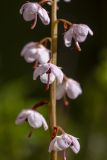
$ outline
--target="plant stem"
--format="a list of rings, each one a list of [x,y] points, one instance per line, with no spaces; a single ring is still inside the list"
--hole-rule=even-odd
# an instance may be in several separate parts
[[[52,57],[51,61],[53,64],[57,64],[57,25],[56,21],[57,19],[57,1],[55,0],[52,1],[51,16],[51,41],[52,39],[51,48],[51,53],[52,51],[51,59]],[[56,82],[55,82],[51,84],[50,89],[50,122],[51,130],[53,130],[53,127],[56,126]],[[51,160],[57,160],[57,152],[53,151],[51,154]]]

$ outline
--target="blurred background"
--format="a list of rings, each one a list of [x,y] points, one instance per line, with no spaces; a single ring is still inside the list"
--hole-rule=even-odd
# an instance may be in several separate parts
[[[107,128],[106,124],[107,118],[107,50],[107,15],[106,11],[107,1],[105,0],[100,1],[96,0],[80,0],[73,0],[69,3],[64,3],[63,0],[60,0],[59,4],[58,17],[61,18],[65,18],[75,23],[83,23],[89,25],[94,33],[93,37],[89,36],[85,42],[81,44],[82,52],[78,53],[72,48],[65,48],[63,41],[63,28],[60,24],[59,28],[58,51],[58,65],[63,67],[63,70],[67,76],[71,77],[80,82],[83,89],[83,93],[77,100],[70,100],[70,105],[66,109],[61,101],[57,103],[57,108],[58,124],[64,128],[66,132],[80,138],[81,150],[77,156],[69,149],[67,151],[69,160],[107,160]],[[0,26],[0,98],[0,160],[30,160],[39,159],[37,160],[49,159],[48,148],[50,140],[49,131],[44,132],[42,128],[35,130],[31,138],[27,137],[30,130],[30,127],[26,124],[18,126],[15,125],[15,119],[18,113],[24,108],[28,108],[37,102],[42,99],[49,99],[48,93],[44,90],[44,86],[39,80],[35,81],[32,80],[32,65],[25,62],[23,58],[20,57],[20,51],[25,44],[31,41],[38,41],[44,37],[50,35],[50,26],[44,26],[38,18],[37,27],[32,31],[30,28],[31,23],[26,23],[19,14],[19,10],[22,4],[26,2],[25,0],[15,1],[17,0],[4,1],[2,0],[0,6],[0,17],[1,21]],[[49,124],[48,106],[45,106],[38,111],[43,114]],[[46,5],[47,10],[50,12],[50,7]]]

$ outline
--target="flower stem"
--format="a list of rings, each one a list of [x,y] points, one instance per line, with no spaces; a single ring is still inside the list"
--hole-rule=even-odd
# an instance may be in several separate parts
[[[51,48],[51,55],[52,53],[51,58],[52,58],[51,61],[53,64],[57,64],[57,22],[56,24],[57,16],[57,1],[55,0],[52,1],[51,16],[51,41],[52,39]],[[51,133],[54,127],[55,125],[56,127],[56,82],[55,82],[51,84],[50,89],[50,119]],[[57,160],[57,152],[53,151],[51,154],[51,160]]]
[[[41,39],[39,43],[42,44],[47,41],[49,41],[51,44],[51,38],[50,37],[46,37],[42,39],[42,41]]]
[[[55,22],[58,23],[60,22],[68,24],[70,26],[74,24],[69,21],[65,19],[59,19]]]

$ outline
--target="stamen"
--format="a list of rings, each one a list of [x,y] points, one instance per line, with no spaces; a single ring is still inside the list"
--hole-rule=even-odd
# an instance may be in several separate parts
[[[33,22],[32,27],[31,25],[31,30],[32,30],[36,27],[37,21],[37,17],[36,17]],[[36,16],[38,15],[33,15]]]
[[[38,61],[36,61],[33,66],[33,69],[36,69],[38,65]]]
[[[64,81],[67,81],[69,79],[64,73]]]
[[[81,50],[79,43],[76,41],[75,40],[75,45],[77,50],[80,52]]]
[[[64,107],[70,106],[69,105],[69,101],[67,100],[67,96],[65,94],[63,98],[64,103]]]
[[[28,139],[29,138],[31,137],[33,132],[33,128],[31,128],[31,130],[28,135]]]
[[[49,68],[48,72],[47,70],[48,78],[47,85],[46,86],[46,90],[50,89],[49,88],[50,83],[48,82],[50,82],[50,78],[51,68]]]
[[[64,159],[65,160],[66,160],[66,150],[63,151]]]

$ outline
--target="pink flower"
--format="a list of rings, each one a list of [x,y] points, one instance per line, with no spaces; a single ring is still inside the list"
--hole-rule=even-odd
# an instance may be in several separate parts
[[[38,76],[40,76],[40,80],[44,83],[47,84],[51,84],[55,79],[56,78],[58,83],[62,83],[63,79],[63,73],[60,68],[55,65],[51,63],[45,63],[47,64],[42,64],[37,67],[34,71],[33,75],[33,79],[36,80]]]
[[[82,90],[80,84],[76,81],[72,79],[68,78],[61,83],[63,84],[59,84],[57,87],[57,95],[56,96],[57,100],[61,99],[62,98],[66,95],[70,98],[73,99],[77,98],[81,93],[82,95]]]
[[[49,152],[56,151],[60,151],[65,150],[70,147],[73,151],[73,152],[77,154],[78,153],[80,149],[80,145],[78,141],[78,138],[75,137],[69,134],[65,133],[61,134],[60,136],[56,136],[50,143],[48,152],[49,150]]]
[[[84,42],[86,40],[88,33],[92,36],[93,34],[92,30],[86,25],[84,24],[73,24],[67,32],[65,32],[64,37],[65,45],[66,47],[70,47],[72,42],[72,39],[74,39],[77,46],[79,45],[78,42]]]
[[[43,124],[44,130],[47,130],[48,128],[47,122],[46,121],[42,115],[38,112],[30,109],[25,109],[27,110],[22,110],[21,113],[20,112],[16,119],[15,123],[18,124],[20,124],[26,121],[27,120],[30,126],[34,128],[38,128],[42,126]]]
[[[50,51],[41,44],[40,44],[36,42],[37,43],[33,42],[29,42],[31,43],[26,44],[22,50],[21,52],[21,56],[23,56],[26,62],[31,63],[37,61],[40,63],[47,63],[49,60],[50,59],[49,54]]]
[[[26,2],[28,3],[23,4],[20,9],[20,14],[22,14],[25,21],[30,21],[34,20],[34,23],[31,28],[33,29],[36,25],[37,21],[37,15],[38,15],[44,25],[48,25],[50,23],[50,19],[46,10],[39,5],[39,3],[30,2]]]

